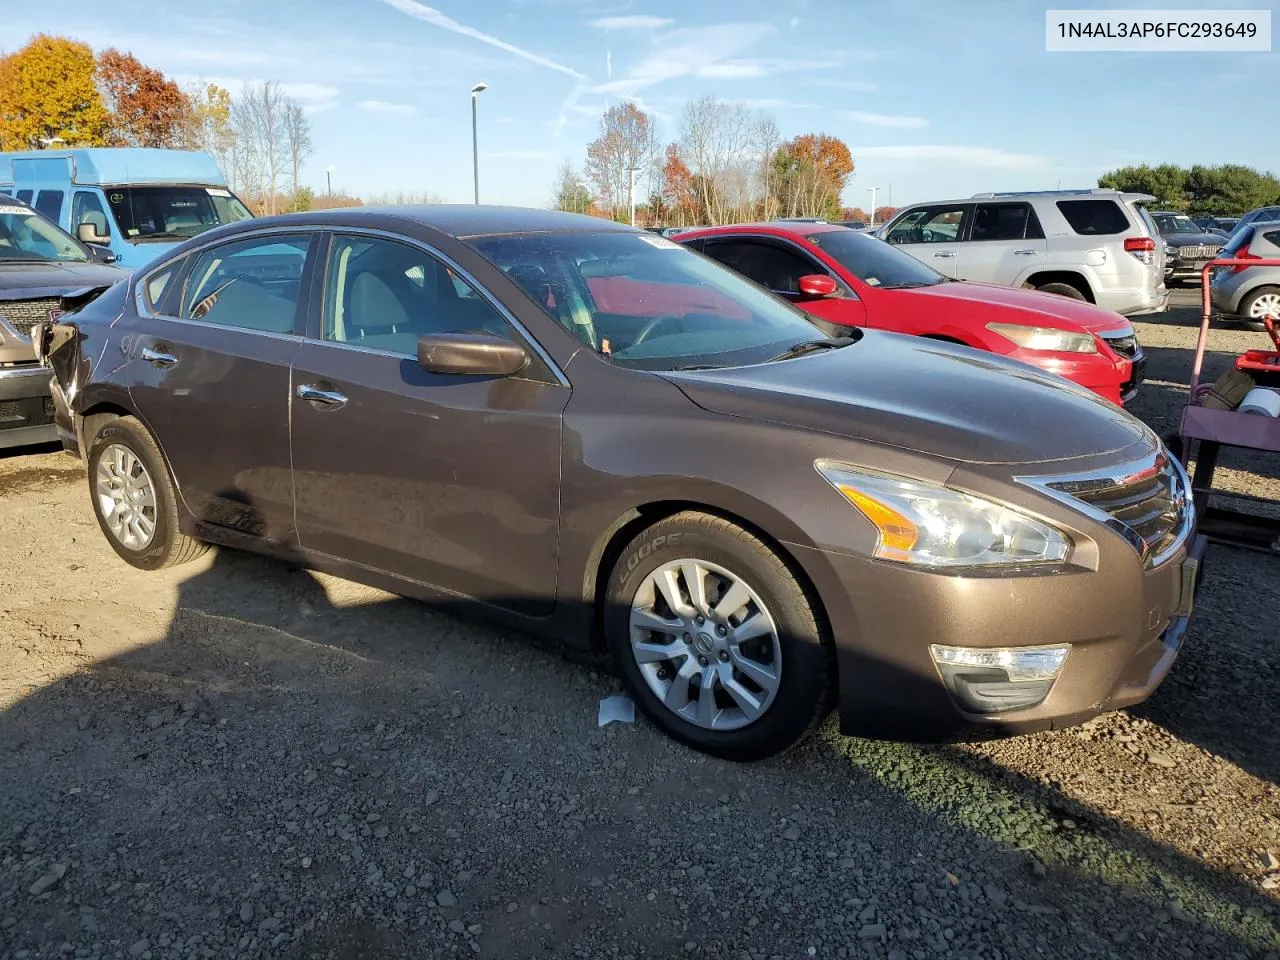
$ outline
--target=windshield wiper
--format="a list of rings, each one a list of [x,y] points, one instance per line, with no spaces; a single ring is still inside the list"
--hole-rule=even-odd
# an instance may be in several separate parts
[[[182,240],[189,239],[189,235],[176,232],[157,232],[130,238],[134,242],[147,242],[153,240],[166,240],[177,239]]]
[[[906,281],[894,284],[881,285],[880,289],[891,289],[895,290],[902,289],[911,289],[930,286],[945,282],[948,278],[940,278],[942,279],[931,281]]]
[[[834,337],[801,342],[794,345],[782,353],[769,358],[764,362],[774,362],[799,357],[811,352],[827,349],[838,349],[855,343],[857,338],[849,336]]]
[[[724,364],[688,364],[679,366],[673,368],[673,370],[679,372],[718,369],[723,368]]]

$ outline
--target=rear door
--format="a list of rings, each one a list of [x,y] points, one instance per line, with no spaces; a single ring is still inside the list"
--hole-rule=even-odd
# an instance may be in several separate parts
[[[556,590],[562,412],[571,396],[567,383],[536,355],[527,338],[458,268],[422,246],[385,237],[351,233],[332,236],[319,315],[295,362],[291,403],[293,460],[299,541],[307,549],[532,616],[550,612]],[[505,378],[439,374],[426,371],[416,362],[418,338],[425,334],[481,330],[525,344],[535,360],[521,374]]]
[[[198,521],[281,544],[293,544],[293,510],[288,430],[290,365],[301,344],[306,284],[316,234],[297,230],[256,235],[213,246],[191,255],[183,277],[170,277],[152,297],[153,308],[142,302],[136,329],[125,331],[133,402],[165,452],[184,501]],[[159,274],[150,274],[144,286],[154,286]]]
[[[957,276],[963,279],[1019,286],[1024,279],[1036,270],[1044,267],[1047,257],[1047,244],[1044,233],[1031,205],[1025,202],[987,202],[975,204],[967,232],[967,242],[962,244],[957,262]]]
[[[866,322],[866,312],[863,304],[846,284],[814,256],[785,241],[768,238],[767,237],[709,237],[704,240],[702,248],[703,253],[793,303],[808,313],[833,323],[846,326],[860,326]],[[799,279],[807,275],[824,275],[833,278],[840,289],[840,296],[822,298],[806,297],[799,289]]]
[[[885,240],[949,277],[958,278],[960,250],[966,218],[972,208],[972,204],[940,204],[917,208],[900,218],[884,235]],[[987,277],[976,276],[972,279],[988,280]]]

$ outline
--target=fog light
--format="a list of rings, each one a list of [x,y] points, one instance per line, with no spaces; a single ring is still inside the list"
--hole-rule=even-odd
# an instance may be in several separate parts
[[[948,690],[966,711],[983,714],[998,713],[1035,706],[1046,698],[1067,657],[1071,645],[994,648],[975,648],[935,645],[930,646],[930,652]]]

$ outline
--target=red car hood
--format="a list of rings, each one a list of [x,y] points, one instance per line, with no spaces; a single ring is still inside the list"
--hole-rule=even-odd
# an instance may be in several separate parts
[[[1030,325],[1060,328],[1082,329],[1095,334],[1127,328],[1131,324],[1120,315],[1088,303],[1053,294],[1026,289],[975,282],[949,282],[902,291],[903,295],[932,297],[944,300],[969,302],[976,307],[984,305],[1025,313],[1026,317],[1010,318],[1008,322],[1018,322]]]

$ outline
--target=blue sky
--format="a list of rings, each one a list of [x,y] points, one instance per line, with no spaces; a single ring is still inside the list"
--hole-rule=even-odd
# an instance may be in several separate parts
[[[857,171],[845,192],[846,204],[867,206],[872,185],[895,204],[996,190],[1089,186],[1105,168],[1135,162],[1242,163],[1280,171],[1280,126],[1272,103],[1279,53],[1046,53],[1043,4],[989,0],[447,0],[182,0],[57,0],[53,4],[20,3],[0,21],[0,50],[14,50],[37,30],[72,35],[98,48],[116,46],[184,81],[205,77],[236,91],[243,81],[277,79],[310,113],[316,150],[304,178],[323,190],[326,166],[334,165],[334,188],[364,195],[389,191],[431,192],[453,201],[471,200],[470,88],[479,80],[490,85],[479,101],[482,201],[545,206],[557,167],[565,157],[579,164],[605,106],[629,98],[656,115],[664,141],[677,138],[683,103],[708,93],[770,111],[784,136],[819,130],[841,137],[853,151]],[[1268,5],[1200,0],[1194,8]],[[1233,92],[1235,100],[1214,100],[1214,90]]]

